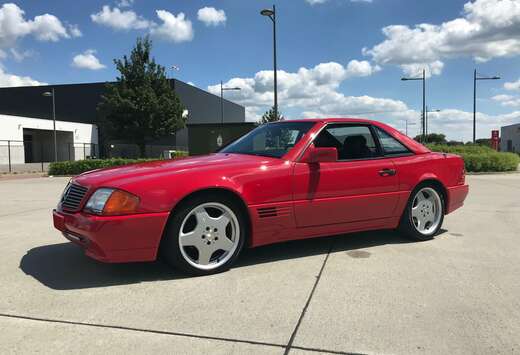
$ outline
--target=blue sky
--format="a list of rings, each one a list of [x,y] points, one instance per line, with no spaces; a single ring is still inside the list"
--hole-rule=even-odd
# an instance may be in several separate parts
[[[446,134],[449,138],[469,140],[471,135],[473,68],[485,75],[499,75],[504,79],[497,81],[482,81],[478,83],[479,136],[488,137],[491,129],[520,121],[520,68],[518,64],[520,50],[520,0],[478,0],[470,1],[448,0],[427,1],[405,0],[275,0],[278,16],[278,56],[281,111],[289,118],[316,116],[362,116],[383,120],[403,130],[407,119],[411,125],[419,122],[421,103],[420,82],[400,82],[402,75],[416,75],[425,67],[429,75],[427,83],[427,102],[430,107],[442,111],[430,114],[431,130]],[[113,80],[117,75],[112,60],[130,51],[137,36],[151,35],[154,42],[154,54],[158,62],[166,66],[177,65],[181,71],[169,71],[170,75],[215,93],[219,81],[244,88],[239,92],[227,92],[228,98],[247,106],[248,120],[257,119],[272,103],[272,36],[270,20],[259,15],[259,10],[272,5],[273,1],[224,0],[220,1],[178,0],[146,0],[79,1],[50,0],[3,3],[0,10],[0,86],[70,83]],[[418,124],[410,127],[410,135],[416,134]]]

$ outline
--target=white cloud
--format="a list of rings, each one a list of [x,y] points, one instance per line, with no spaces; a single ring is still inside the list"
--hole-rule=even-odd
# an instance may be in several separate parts
[[[72,37],[82,37],[82,35],[83,35],[81,31],[77,25],[69,25],[68,28],[69,28],[69,32]]]
[[[356,77],[354,76],[360,77],[369,76],[382,69],[378,65],[374,66],[369,62],[365,61],[351,60],[347,66],[347,76],[350,77]]]
[[[158,18],[164,22],[158,26],[154,26],[151,30],[151,34],[161,39],[178,43],[192,40],[194,36],[193,28],[191,21],[187,19],[184,13],[180,12],[177,16],[165,10],[158,10],[156,11]]]
[[[279,99],[282,104],[282,110],[296,110],[302,112],[313,112],[323,114],[351,114],[369,111],[404,111],[408,110],[405,104],[397,100],[373,98],[366,96],[355,97],[345,95],[337,91],[341,83],[348,78],[372,75],[379,69],[372,66],[369,62],[352,60],[345,66],[335,62],[321,63],[312,68],[301,68],[295,72],[278,71],[278,93]],[[254,120],[272,105],[273,99],[273,86],[274,78],[273,71],[264,70],[256,73],[253,78],[233,78],[227,82],[225,86],[240,87],[241,91],[232,91],[227,94],[229,99],[237,102],[246,106],[247,120]],[[220,93],[220,85],[208,86],[209,91],[216,94]]]
[[[520,90],[520,79],[516,80],[518,81],[512,82],[507,82],[504,84],[504,88],[507,90],[513,91],[514,90]]]
[[[516,96],[501,94],[499,95],[493,96],[492,99],[498,102],[503,106],[510,107],[520,107],[520,97]]]
[[[464,5],[463,16],[443,23],[439,25],[422,23],[412,27],[404,25],[393,25],[382,28],[386,39],[372,48],[363,50],[364,54],[371,56],[375,62],[381,65],[386,64],[400,65],[406,72],[413,68],[425,67],[433,74],[440,74],[443,66],[442,60],[458,57],[472,57],[478,61],[486,61],[494,58],[516,56],[520,54],[520,2],[516,0],[477,0],[473,2],[468,2]]]
[[[372,66],[369,62],[351,61],[346,66],[333,62],[319,64],[312,68],[301,68],[295,72],[278,71],[278,95],[281,112],[289,119],[298,118],[327,117],[366,117],[385,122],[404,132],[406,119],[415,126],[409,126],[409,135],[414,136],[419,133],[420,111],[410,108],[405,102],[390,98],[373,97],[368,95],[354,96],[339,91],[339,86],[348,78],[370,75],[377,71],[377,67]],[[257,121],[265,111],[273,105],[273,71],[259,71],[252,77],[234,78],[224,84],[228,87],[240,87],[241,91],[228,91],[225,97],[246,107],[246,120]],[[454,109],[447,109],[440,112],[429,114],[429,131],[443,133],[450,139],[469,141],[472,133],[472,113]],[[493,116],[477,113],[477,137],[489,137],[492,130],[504,125],[520,120],[520,111],[509,114]],[[220,96],[220,84],[208,86],[209,92]]]
[[[429,78],[433,75],[441,75],[444,65],[444,63],[440,61],[435,61],[431,63],[420,63],[404,64],[400,66],[406,76],[411,77],[421,76],[424,69],[425,71],[425,77]]]
[[[24,18],[25,12],[15,4],[11,3],[5,3],[0,8],[0,48],[6,48],[11,47],[15,44],[17,40],[26,36],[30,35],[40,41],[51,41],[55,42],[63,38],[69,38],[75,34],[69,32],[56,16],[50,14],[46,14],[35,16],[33,20],[27,20]]]
[[[311,5],[322,4],[328,1],[329,0],[307,0],[305,1]],[[356,3],[372,3],[373,0],[348,0],[351,2]]]
[[[213,7],[205,7],[200,9],[199,9],[197,14],[198,16],[198,20],[202,21],[206,26],[217,26],[226,23],[227,18],[224,10],[218,10]]]
[[[27,76],[19,76],[11,74],[5,73],[1,67],[0,70],[0,87],[29,86],[47,85],[46,83],[40,82],[33,79]]]
[[[97,13],[90,15],[92,21],[98,24],[105,26],[110,27],[116,30],[121,30],[144,29],[149,28],[152,24],[141,16],[137,15],[134,11],[130,10],[121,10],[115,6],[113,9],[107,5],[102,6],[102,10]]]
[[[46,41],[55,42],[65,38],[77,37],[81,32],[77,25],[65,25],[55,16],[48,13],[36,16],[32,19],[26,19],[24,11],[20,7],[13,3],[6,3],[0,6],[0,59],[5,59],[8,55],[17,61],[21,61],[27,57],[35,54],[30,50],[20,50],[17,46],[17,42],[24,37],[31,36],[40,41]],[[7,73],[0,62],[0,86],[25,86],[40,85],[45,84],[26,76],[20,76]]]
[[[11,48],[9,51],[11,56],[16,62],[20,62],[27,58],[31,57],[35,55],[35,52],[31,50],[19,50],[15,48]]]
[[[99,60],[95,55],[96,51],[92,49],[88,49],[82,53],[75,56],[74,57],[71,64],[74,67],[82,69],[99,70],[105,68],[106,66],[102,64]]]
[[[134,1],[135,0],[118,0],[116,3],[117,6],[122,8],[123,7],[131,7],[133,5]]]

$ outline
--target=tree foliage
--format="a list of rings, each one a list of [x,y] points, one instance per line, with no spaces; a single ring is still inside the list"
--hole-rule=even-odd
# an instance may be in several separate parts
[[[426,135],[426,143],[443,144],[447,143],[446,137],[444,134],[434,133],[430,133]],[[414,139],[419,142],[423,141],[422,140],[422,135],[417,135]]]
[[[275,110],[274,106],[266,112],[264,114],[260,120],[259,121],[260,124],[264,124],[266,123],[273,122],[277,121],[284,120],[284,118],[279,111],[277,112],[275,112]]]
[[[149,37],[137,39],[136,44],[128,58],[125,54],[122,59],[115,59],[114,62],[120,75],[114,84],[107,84],[105,93],[98,107],[103,120],[102,124],[112,138],[121,139],[131,141],[139,146],[141,156],[145,155],[145,141],[174,134],[179,129],[185,127],[186,119],[183,114],[184,108],[173,90],[167,77],[165,67],[157,64],[151,55],[152,43]]]

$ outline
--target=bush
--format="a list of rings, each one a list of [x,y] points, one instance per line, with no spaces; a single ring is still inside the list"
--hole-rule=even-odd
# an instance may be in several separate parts
[[[62,175],[67,176],[72,176],[80,174],[87,171],[104,168],[119,166],[148,161],[152,161],[145,159],[132,159],[115,158],[111,159],[94,159],[74,161],[70,161],[54,162],[50,164],[48,175],[58,176]]]
[[[457,154],[464,159],[466,171],[471,172],[493,172],[516,171],[520,162],[520,157],[516,154],[512,153],[498,152],[487,146],[470,144],[468,145],[455,146],[441,145],[427,145],[432,151]]]

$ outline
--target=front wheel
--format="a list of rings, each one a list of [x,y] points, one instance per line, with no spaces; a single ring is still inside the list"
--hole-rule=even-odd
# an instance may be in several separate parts
[[[422,241],[431,239],[437,234],[442,225],[444,216],[444,202],[441,193],[435,187],[422,185],[415,189],[412,193],[400,222],[399,229],[412,239]]]
[[[199,196],[189,201],[175,211],[169,223],[161,248],[161,253],[168,263],[175,267],[194,275],[206,275],[220,272],[228,269],[235,261],[244,245],[246,229],[245,219],[242,209],[232,200],[217,196],[209,196],[205,197]]]

